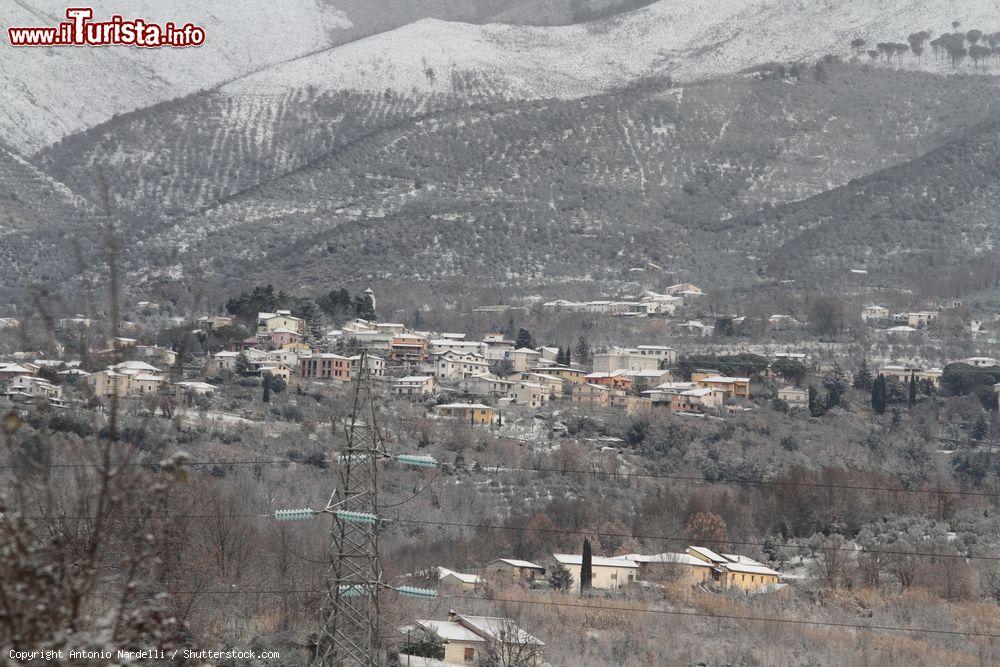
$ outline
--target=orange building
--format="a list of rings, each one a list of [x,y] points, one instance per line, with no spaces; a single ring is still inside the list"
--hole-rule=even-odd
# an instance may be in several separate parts
[[[712,371],[696,371],[692,373],[691,381],[700,387],[725,390],[728,399],[743,398],[749,398],[750,378],[742,377],[730,377],[722,376]]]
[[[352,361],[347,357],[335,354],[323,353],[300,359],[299,370],[302,378],[331,379],[342,381],[350,381]]]
[[[631,387],[634,379],[629,375],[627,370],[621,369],[607,372],[597,372],[589,374],[585,376],[585,381],[590,384],[602,385],[610,388],[628,392]]]

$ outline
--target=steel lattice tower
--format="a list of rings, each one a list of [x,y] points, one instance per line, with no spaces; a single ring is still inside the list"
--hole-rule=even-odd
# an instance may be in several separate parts
[[[380,664],[379,621],[379,595],[383,585],[378,550],[378,486],[377,469],[380,461],[386,454],[377,426],[371,376],[367,353],[361,353],[354,387],[352,412],[346,425],[346,442],[340,458],[340,486],[332,495],[326,510],[334,515],[329,555],[331,564],[327,579],[322,615],[323,626],[317,645],[317,657],[323,665],[355,665],[376,666]]]

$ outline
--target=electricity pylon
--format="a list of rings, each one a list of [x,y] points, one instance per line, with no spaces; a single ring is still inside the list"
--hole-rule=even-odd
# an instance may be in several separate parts
[[[378,468],[380,460],[387,456],[377,425],[368,354],[360,355],[354,387],[352,412],[346,425],[346,442],[340,458],[340,486],[332,494],[325,510],[334,516],[329,554],[331,566],[327,577],[324,602],[322,607],[323,625],[317,646],[317,657],[323,665],[353,665],[378,666],[380,662],[379,593],[384,588],[378,550]]]

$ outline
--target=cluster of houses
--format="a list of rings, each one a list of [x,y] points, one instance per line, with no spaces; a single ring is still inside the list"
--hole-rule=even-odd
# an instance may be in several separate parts
[[[721,554],[702,546],[688,546],[685,551],[654,554],[626,554],[614,557],[592,556],[590,587],[595,590],[614,591],[635,585],[648,585],[669,582],[720,589],[737,589],[749,592],[772,590],[780,581],[781,574],[764,564],[746,556],[735,554]],[[564,568],[569,574],[569,592],[580,592],[583,557],[579,554],[554,553],[549,567],[529,561],[509,558],[499,558],[485,564],[478,573],[463,573],[442,567],[438,568],[438,586],[443,589],[462,591],[474,591],[489,582],[522,585],[529,588],[550,588],[548,576],[553,568]]]
[[[915,311],[893,313],[888,307],[877,304],[868,305],[862,309],[861,316],[862,321],[869,326],[880,327],[887,334],[905,338],[915,332],[926,329],[944,313],[962,306],[962,302],[958,300],[949,300],[930,309]]]
[[[782,586],[780,573],[766,565],[744,555],[718,553],[704,546],[688,546],[685,551],[654,554],[626,554],[615,557],[592,556],[590,560],[590,588],[595,591],[615,591],[642,586],[659,586],[669,582],[682,586],[699,587],[709,590],[740,590],[747,594],[773,591]],[[527,658],[515,664],[541,664],[543,642],[515,625],[511,619],[469,616],[450,611],[447,620],[419,620],[401,629],[402,634],[412,639],[414,633],[425,632],[443,644],[443,661],[447,664],[477,664],[489,648],[504,643],[515,645]],[[497,558],[485,564],[476,573],[465,573],[442,567],[436,568],[437,590],[453,594],[473,593],[488,585],[517,586],[533,589],[551,589],[552,569],[562,569],[566,574],[567,592],[580,594],[584,556],[577,554],[553,553],[549,567],[530,561],[512,558]]]
[[[443,652],[439,662],[449,665],[469,665],[488,664],[491,655],[503,656],[506,660],[498,663],[534,667],[543,663],[544,642],[518,627],[512,619],[507,618],[466,615],[449,610],[447,620],[418,620],[399,629],[399,634],[406,639],[404,650],[408,643],[418,641],[422,638],[432,638],[442,644]]]
[[[661,315],[671,316],[675,314],[678,308],[689,305],[704,296],[702,289],[688,282],[668,287],[664,293],[648,291],[633,299],[619,301],[611,300],[575,301],[559,299],[541,304],[545,310],[572,313],[599,314],[626,317],[641,317]]]
[[[486,336],[483,341],[445,338],[428,340],[428,350],[418,368],[423,372],[402,377],[392,383],[390,392],[399,397],[420,398],[447,391],[482,397],[490,403],[451,403],[436,407],[441,416],[460,418],[474,424],[490,423],[494,417],[494,410],[509,406],[536,408],[552,401],[564,401],[584,407],[619,408],[632,413],[659,407],[682,412],[721,412],[725,406],[749,397],[750,378],[725,376],[715,371],[699,371],[687,382],[675,382],[671,368],[677,361],[677,350],[663,345],[642,345],[632,348],[615,347],[593,355],[592,371],[555,362],[558,352],[556,348],[516,349],[501,337]],[[509,373],[501,377],[492,371],[497,361],[506,361]]]
[[[178,364],[176,352],[122,336],[112,338],[96,356],[109,362],[103,370],[87,374],[77,363],[38,359],[0,364],[0,380],[8,399],[27,402],[43,399],[56,406],[63,403],[61,383],[38,370],[46,365],[59,366],[58,375],[85,381],[96,397],[137,397],[161,394],[190,397],[211,394],[216,386],[208,382],[223,373],[278,378],[291,387],[300,382],[348,382],[357,377],[364,351],[369,372],[396,397],[421,401],[434,396],[436,415],[478,425],[497,424],[505,407],[536,409],[555,401],[579,407],[620,409],[634,415],[659,408],[686,415],[719,415],[749,410],[751,378],[727,375],[712,367],[698,368],[684,377],[675,377],[678,353],[670,346],[650,344],[599,350],[586,360],[567,359],[557,347],[523,347],[499,333],[487,334],[477,341],[462,333],[414,331],[402,324],[353,319],[334,331],[307,332],[306,321],[286,309],[258,313],[254,334],[193,363]],[[640,304],[646,314],[664,314],[703,295],[699,287],[686,283],[671,286],[662,294],[647,291],[633,302],[572,302],[561,300],[543,304],[545,308],[621,314]],[[939,385],[942,369],[887,363],[876,372],[905,384],[911,378]],[[916,328],[925,327],[943,311],[924,311],[892,316],[884,306],[869,306],[862,315],[868,322],[902,317]],[[808,391],[790,384],[779,389],[777,397],[790,407],[807,407]],[[212,315],[197,319],[198,331],[209,332],[235,324],[232,316]],[[58,320],[60,328],[90,326],[91,320],[80,316]],[[973,357],[963,361],[977,367],[997,365],[990,357]],[[805,353],[780,353],[775,356],[804,361]],[[796,326],[784,316],[774,316],[782,326]],[[156,306],[147,302],[144,313]]]

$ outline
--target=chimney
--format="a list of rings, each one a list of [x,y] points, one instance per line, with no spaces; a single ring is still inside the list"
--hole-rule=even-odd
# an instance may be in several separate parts
[[[448,620],[453,622],[457,620],[458,614],[453,610],[449,610],[448,613]]]

